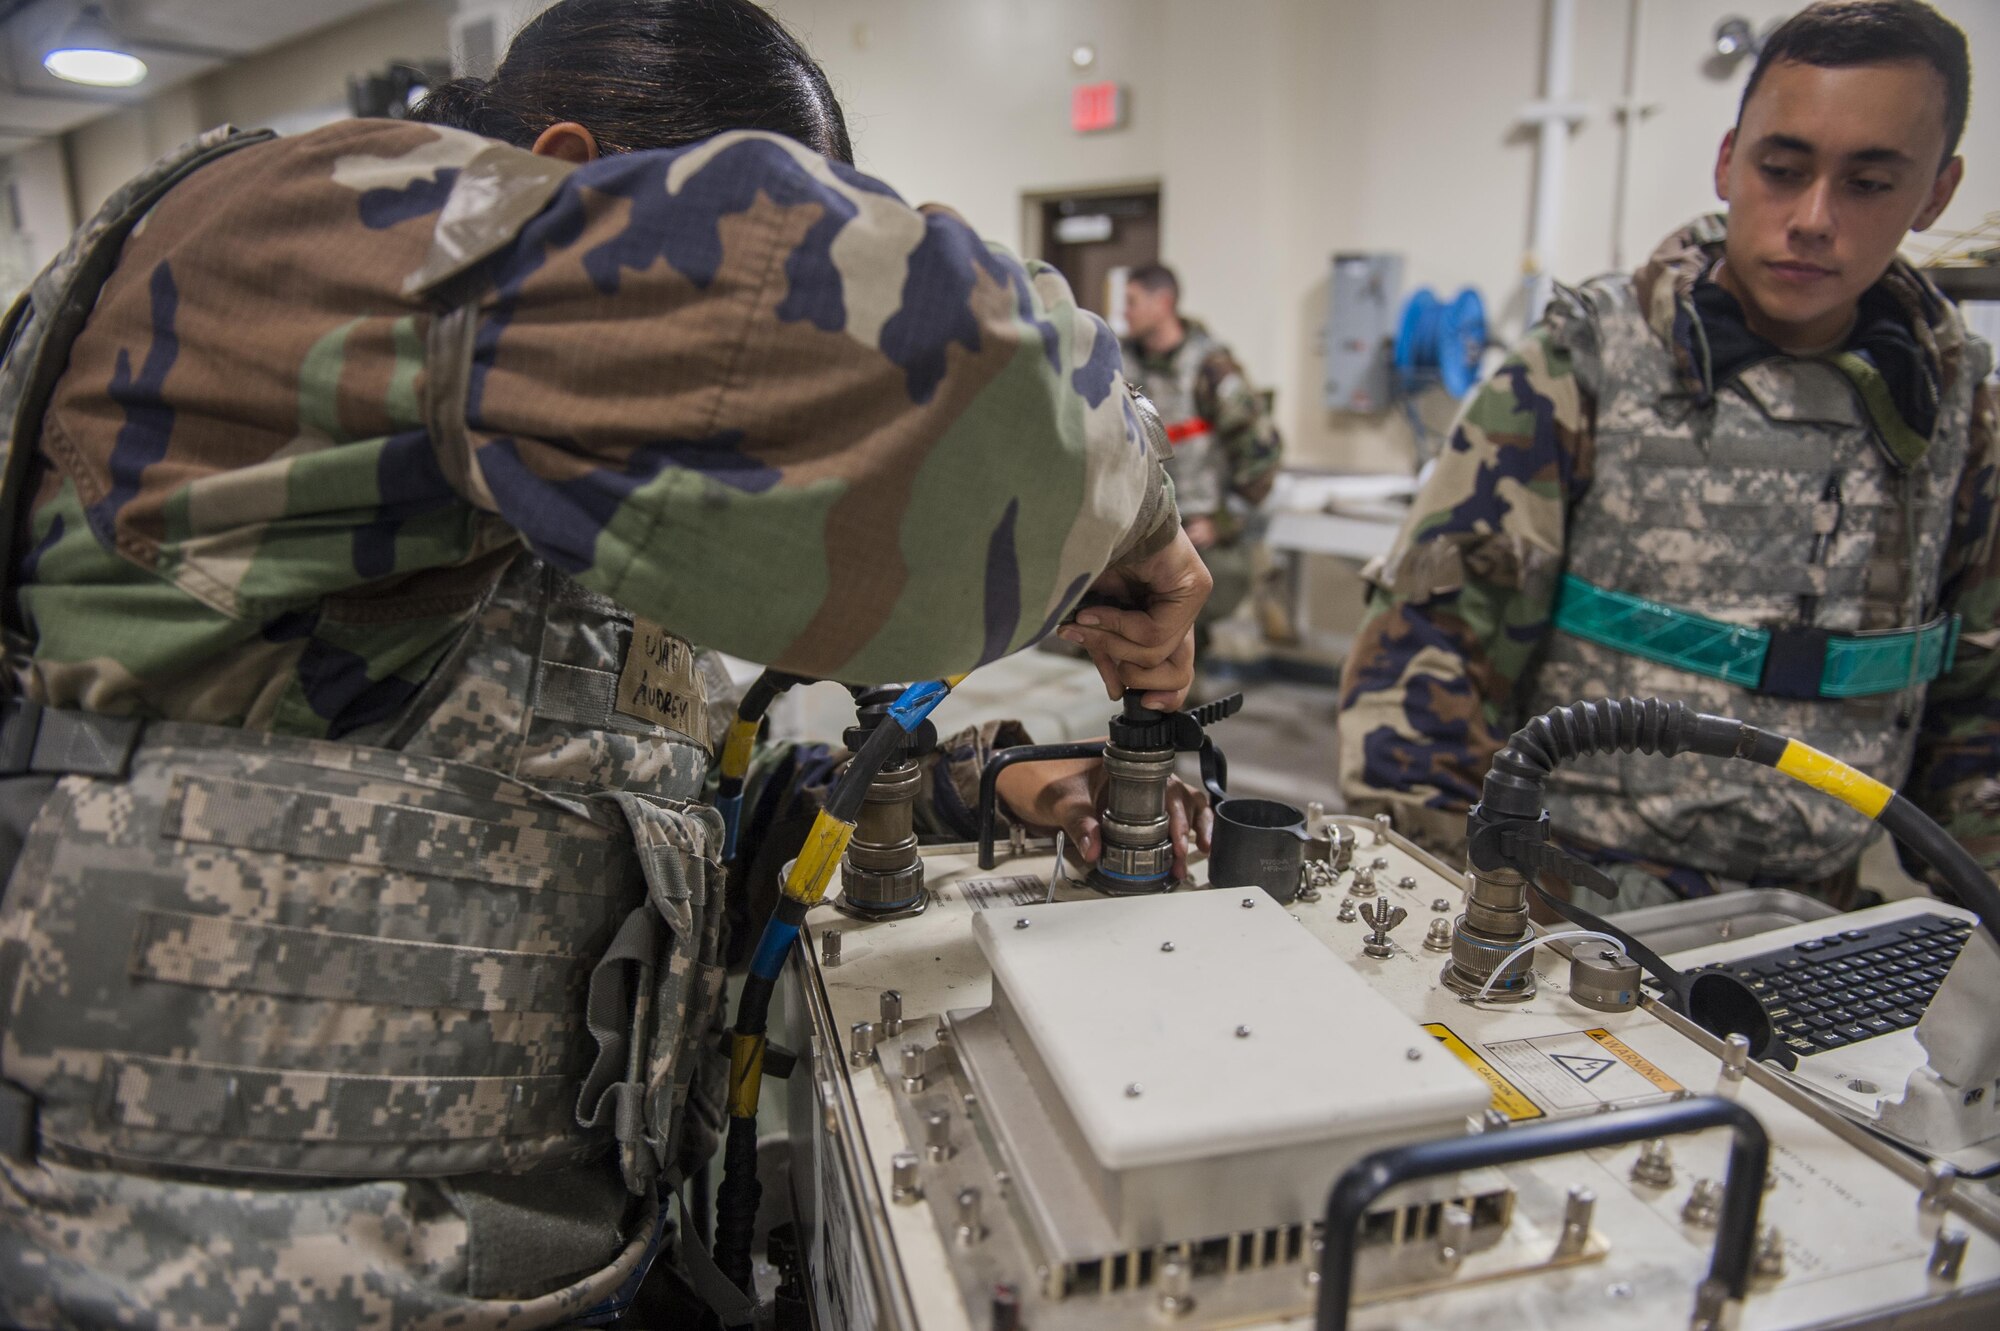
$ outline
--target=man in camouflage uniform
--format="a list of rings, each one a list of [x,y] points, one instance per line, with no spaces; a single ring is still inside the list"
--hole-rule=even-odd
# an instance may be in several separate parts
[[[1921,274],[1894,256],[1905,231],[1930,225],[1956,188],[1968,76],[1963,34],[1914,0],[1849,0],[1803,10],[1767,46],[1717,164],[1717,188],[1731,210],[1676,231],[1641,269],[1559,292],[1540,323],[1469,404],[1392,551],[1371,572],[1377,589],[1345,674],[1340,731],[1342,791],[1357,809],[1393,811],[1399,825],[1453,854],[1463,850],[1464,813],[1504,737],[1530,715],[1591,696],[1659,695],[1805,741],[1904,791],[1990,869],[2000,868],[2000,458],[1991,353]],[[1712,892],[1723,882],[1804,886],[1847,900],[1871,822],[1770,770],[1742,762],[1626,754],[1566,762],[1548,784],[1553,828],[1620,882],[1620,907]]]
[[[0,1321],[11,1325],[548,1327],[618,1303],[662,1232],[660,1202],[712,1148],[720,1110],[711,1036],[722,990],[720,818],[701,802],[720,678],[697,642],[817,677],[897,681],[969,670],[1049,633],[1108,566],[1127,586],[1184,545],[1156,446],[1119,375],[1116,342],[1060,282],[787,138],[752,132],[572,166],[452,129],[352,121],[288,140],[213,133],[120,192],[34,287],[1,379],[13,540],[7,656],[17,675],[0,734],[0,822],[20,853],[0,906]]]
[[[1268,495],[1281,460],[1282,444],[1263,398],[1255,391],[1230,351],[1198,320],[1179,313],[1177,276],[1167,266],[1152,264],[1133,269],[1126,280],[1124,362],[1126,377],[1144,390],[1158,408],[1173,450],[1168,468],[1187,533],[1208,567],[1215,585],[1199,622],[1203,649],[1207,626],[1233,612],[1249,592],[1252,576],[1244,517],[1229,506],[1231,496],[1253,506]]]

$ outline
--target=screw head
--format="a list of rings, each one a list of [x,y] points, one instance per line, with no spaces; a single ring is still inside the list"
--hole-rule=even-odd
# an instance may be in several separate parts
[[[1249,1038],[1253,1032],[1248,1025],[1238,1025],[1235,1029],[1234,1033],[1237,1038],[1242,1039]]]
[[[1450,909],[1450,904],[1448,900],[1442,897],[1433,899],[1431,906],[1432,911],[1438,913],[1447,913]]]
[[[1023,930],[1029,928],[1031,922],[1027,917],[1017,918],[1014,924],[1014,928],[1018,930]]]
[[[1413,1062],[1422,1060],[1423,1052],[1420,1048],[1412,1046],[1406,1049],[1406,1059]]]
[[[1164,953],[1172,953],[1175,949],[1174,943],[1170,941],[1165,941],[1160,946],[1160,951]]]
[[[1414,891],[1418,884],[1415,877],[1411,875],[1406,875],[1398,880],[1398,887],[1403,890],[1408,891]]]
[[[1242,908],[1247,909],[1253,908],[1255,904],[1254,900],[1246,897],[1241,900],[1240,904]]]
[[[1140,1083],[1134,1082],[1126,1085],[1124,1089],[1124,1093],[1127,1098],[1139,1098],[1143,1093],[1143,1087]]]

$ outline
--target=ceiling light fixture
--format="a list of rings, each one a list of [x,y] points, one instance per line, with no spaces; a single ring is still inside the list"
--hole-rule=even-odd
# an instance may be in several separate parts
[[[145,79],[149,70],[142,60],[124,49],[99,6],[87,4],[45,55],[43,65],[49,74],[69,82],[98,87],[131,87]]]

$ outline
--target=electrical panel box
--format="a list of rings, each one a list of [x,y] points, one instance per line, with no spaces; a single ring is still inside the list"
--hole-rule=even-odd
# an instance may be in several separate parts
[[[1399,254],[1352,252],[1333,255],[1327,320],[1323,336],[1325,404],[1332,411],[1377,412],[1390,405],[1390,352],[1401,295],[1403,260]]]

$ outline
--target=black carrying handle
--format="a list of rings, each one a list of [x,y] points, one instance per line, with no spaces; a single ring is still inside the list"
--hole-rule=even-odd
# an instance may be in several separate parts
[[[999,750],[982,768],[978,801],[978,865],[984,871],[996,866],[996,855],[994,847],[998,775],[1007,767],[1020,763],[1080,758],[1102,758],[1106,741],[1099,740],[1047,745],[1021,745]]]
[[[1709,1096],[1399,1147],[1370,1154],[1349,1168],[1333,1186],[1324,1215],[1323,1258],[1315,1331],[1345,1331],[1350,1310],[1358,1229],[1369,1207],[1387,1190],[1402,1183],[1479,1168],[1493,1167],[1724,1126],[1734,1132],[1708,1275],[1737,1300],[1746,1295],[1769,1152],[1768,1135],[1756,1117],[1734,1101]]]

